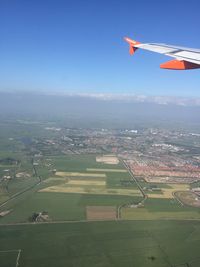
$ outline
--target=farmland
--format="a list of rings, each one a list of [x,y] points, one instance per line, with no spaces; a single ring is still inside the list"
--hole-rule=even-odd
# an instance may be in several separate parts
[[[52,157],[44,158],[37,167],[38,172],[43,174],[40,170],[47,161],[49,165],[49,169],[57,169],[56,173],[52,176],[51,170],[47,176],[41,176],[42,182],[26,193],[21,195],[20,197],[10,201],[7,205],[2,207],[2,211],[6,210],[10,210],[11,212],[0,219],[0,223],[21,222],[27,222],[32,214],[35,212],[47,211],[49,215],[49,219],[54,221],[65,220],[82,220],[86,219],[86,207],[92,205],[97,206],[114,206],[117,210],[117,207],[129,203],[138,203],[142,198],[140,192],[135,184],[131,184],[131,188],[125,188],[121,185],[120,181],[124,179],[130,178],[125,168],[123,170],[123,165],[119,164],[113,172],[113,166],[109,164],[106,168],[107,172],[99,172],[95,173],[86,170],[89,167],[98,167],[98,170],[102,165],[102,163],[96,163],[95,156],[87,155],[82,156],[78,155],[74,155],[72,156]],[[104,163],[102,168],[105,169]],[[120,172],[115,171],[119,169]]]
[[[122,217],[123,219],[136,220],[149,220],[170,219],[174,219],[172,220],[179,219],[188,220],[193,219],[200,220],[200,212],[198,208],[194,208],[185,206],[181,206],[179,202],[175,199],[170,199],[172,200],[166,199],[148,198],[145,203],[144,207],[138,208],[134,208],[126,207],[121,211]]]
[[[86,216],[87,220],[113,220],[117,219],[117,210],[115,206],[87,206],[86,209]]]
[[[161,221],[140,221],[130,222],[125,221],[121,222],[100,222],[47,224],[10,226],[0,226],[0,232],[1,240],[0,247],[0,251],[21,249],[21,253],[19,261],[20,267],[48,266],[49,267],[57,266],[61,267],[68,266],[97,266],[108,267],[112,266],[127,267],[133,266],[152,267],[183,267],[190,266],[195,267],[199,266],[200,226],[199,222]],[[1,266],[6,267],[12,262],[15,267],[16,254],[1,254]]]
[[[47,211],[51,221],[68,220],[83,220],[87,219],[87,206],[113,206],[117,209],[120,208],[119,216],[123,219],[139,220],[158,219],[200,219],[200,215],[197,208],[181,207],[179,202],[174,198],[173,193],[177,191],[183,190],[187,191],[189,187],[185,184],[160,184],[161,191],[147,191],[148,198],[141,207],[137,208],[137,204],[142,200],[142,196],[137,186],[130,176],[130,175],[121,163],[113,165],[100,162],[96,162],[96,155],[69,155],[64,156],[51,156],[43,158],[36,167],[41,176],[42,182],[27,192],[9,202],[1,208],[1,212],[10,212],[0,219],[0,223],[27,222],[34,212]],[[19,178],[13,181],[9,184],[9,188],[15,193],[21,190],[37,183],[37,177]],[[31,169],[26,169],[29,174]],[[52,169],[57,170],[52,173]],[[131,205],[136,205],[136,207],[131,207]],[[48,164],[48,168],[44,167]]]
[[[130,175],[121,164],[113,166],[100,166],[91,155],[75,155],[71,156],[62,156],[45,157],[37,167],[41,174],[42,182],[17,198],[9,202],[2,210],[10,210],[8,214],[0,219],[0,252],[0,259],[4,267],[15,265],[20,251],[19,267],[34,266],[77,266],[99,266],[106,267],[115,266],[172,267],[187,267],[187,263],[191,267],[199,267],[200,223],[200,214],[197,208],[181,206],[179,202],[170,195],[170,198],[162,197],[158,194],[158,198],[149,197],[140,208],[136,206],[142,199],[136,184],[131,179]],[[30,221],[31,215],[42,211],[48,212],[49,219],[45,224]],[[170,194],[179,187],[174,184],[162,185],[162,190],[170,190]],[[56,168],[56,172],[44,171],[42,166],[50,162],[49,170]],[[187,189],[184,184],[179,186],[182,188]],[[49,188],[59,189],[53,192]],[[117,169],[126,171],[116,172]],[[91,167],[92,171],[87,169]],[[102,171],[96,171],[102,168]]]
[[[39,191],[40,192],[44,192],[71,193],[91,194],[96,195],[94,194],[111,195],[119,195],[124,196],[122,195],[135,196],[141,196],[141,194],[137,191],[139,190],[129,189],[106,189],[103,187],[97,186],[97,183],[95,183],[91,184],[96,186],[94,187],[89,188],[88,183],[86,188],[82,187],[72,186],[68,186],[68,182],[67,185],[54,186],[48,187]],[[82,180],[79,184],[79,185],[83,185],[83,181]],[[71,183],[71,185],[75,185],[75,183]],[[87,182],[84,182],[84,186],[86,183]]]
[[[191,160],[189,166],[185,163],[186,159],[179,159],[176,163],[191,169],[195,173],[194,177],[182,177],[146,176],[138,175],[136,167],[130,169],[124,164],[124,158],[127,154],[118,155],[106,150],[104,145],[105,135],[101,141],[101,131],[94,140],[90,132],[91,142],[95,143],[95,151],[103,151],[102,153],[85,153],[85,147],[89,140],[82,146],[84,129],[79,131],[74,139],[72,134],[66,137],[64,133],[41,123],[36,126],[31,125],[21,127],[27,137],[22,139],[17,136],[18,127],[16,126],[16,134],[11,141],[12,145],[1,146],[0,157],[1,161],[0,168],[1,181],[0,188],[0,259],[2,267],[16,266],[17,262],[19,267],[46,266],[71,266],[80,267],[89,266],[108,267],[112,266],[171,267],[196,267],[200,265],[199,255],[200,235],[200,213],[199,206],[194,204],[199,202],[198,196],[192,192],[191,188],[198,190],[199,179],[193,183],[198,171],[198,167],[191,167]],[[144,158],[130,154],[141,164],[147,164],[162,167],[161,159]],[[116,143],[122,142],[123,138],[122,131]],[[102,150],[96,145],[100,140],[103,144]],[[125,144],[131,140],[125,138]],[[77,132],[74,129],[66,132]],[[107,143],[113,142],[112,137]],[[89,139],[87,130],[85,136]],[[47,134],[45,128],[50,129]],[[153,148],[160,149],[160,145]]]
[[[157,198],[161,199],[164,198],[168,199],[172,199],[174,198],[173,193],[175,193],[175,192],[183,190],[186,191],[189,189],[189,185],[185,184],[165,184],[168,185],[168,188],[163,188],[161,189],[161,193],[158,192],[154,193],[155,192],[148,193],[148,197],[151,198]]]
[[[198,195],[196,195],[196,194],[192,192],[179,191],[174,194],[182,201],[185,205],[196,207],[200,207],[200,201],[198,197]]]

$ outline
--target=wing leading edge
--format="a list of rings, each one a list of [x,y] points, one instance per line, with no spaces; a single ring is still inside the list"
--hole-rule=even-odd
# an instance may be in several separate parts
[[[195,49],[182,47],[163,44],[153,43],[145,43],[143,44],[139,42],[133,40],[127,37],[124,37],[125,41],[129,43],[130,49],[129,51],[131,55],[133,55],[137,49],[142,49],[162,54],[175,58],[175,59],[172,60],[164,63],[159,66],[164,69],[180,70],[193,69],[200,68],[200,49]]]

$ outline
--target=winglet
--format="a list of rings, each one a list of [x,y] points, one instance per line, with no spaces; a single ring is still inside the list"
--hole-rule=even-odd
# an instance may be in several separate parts
[[[139,44],[141,43],[137,41],[135,41],[127,37],[124,37],[124,41],[125,39],[126,43],[127,41],[130,47],[129,51],[130,55],[133,55],[134,53],[138,48],[139,47],[134,47]]]

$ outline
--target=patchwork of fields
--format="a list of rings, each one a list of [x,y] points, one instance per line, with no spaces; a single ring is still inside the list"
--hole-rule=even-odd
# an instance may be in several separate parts
[[[182,184],[162,184],[160,192],[147,191],[148,198],[143,202],[143,197],[134,179],[121,163],[115,159],[115,163],[96,162],[96,157],[91,155],[72,155],[70,156],[52,156],[44,159],[37,167],[38,174],[41,178],[41,182],[37,184],[37,177],[18,178],[8,186],[14,195],[22,189],[35,184],[31,189],[11,200],[4,206],[0,208],[0,212],[5,212],[5,216],[0,217],[0,257],[1,267],[17,266],[22,267],[42,266],[75,267],[93,266],[104,267],[116,266],[167,267],[200,267],[199,253],[200,237],[200,213],[198,208],[180,205],[173,195],[175,191],[187,192],[189,186]],[[48,214],[48,221],[44,224],[31,221],[32,214],[43,212]],[[24,170],[31,173],[28,165]],[[48,168],[44,167],[47,163],[52,167]],[[21,225],[8,225],[17,223]]]
[[[76,172],[55,172],[58,177],[59,184],[57,185],[46,187],[40,190],[39,192],[45,192],[68,193],[89,194],[112,195],[119,195],[142,196],[140,192],[136,187],[131,189],[112,187],[114,188],[110,188],[107,184],[107,177],[106,173],[90,173],[84,172],[86,173]],[[57,177],[51,177],[45,181],[46,183],[53,181],[52,180],[56,182]],[[120,174],[121,179],[123,179],[123,175],[121,173],[127,173],[127,171],[123,169],[123,172],[120,171],[121,176]],[[110,169],[112,170],[107,173],[113,173],[113,169]],[[116,169],[114,173],[117,171]]]
[[[21,222],[27,222],[34,212],[48,212],[49,218],[54,221],[61,220],[82,220],[87,219],[86,210],[88,206],[114,206],[116,210],[120,206],[130,203],[138,203],[142,200],[142,196],[138,188],[127,171],[121,163],[113,165],[96,162],[95,156],[87,155],[74,155],[72,156],[49,157],[46,161],[51,162],[51,168],[57,169],[53,176],[49,170],[49,175],[43,178],[41,183],[28,192],[13,200],[0,210],[7,210],[11,211],[10,213],[0,219],[0,223]],[[123,185],[122,181],[127,181],[131,180],[131,186],[128,187]],[[36,166],[40,175],[41,166]]]
[[[1,208],[0,212],[5,212],[6,216],[0,218],[0,223],[23,222],[27,222],[34,212],[40,212],[44,211],[48,212],[49,218],[54,221],[63,220],[83,220],[87,219],[87,206],[113,206],[119,210],[119,216],[123,219],[134,219],[132,220],[145,219],[200,219],[200,214],[197,208],[190,208],[181,206],[180,203],[175,200],[173,195],[175,191],[187,191],[190,186],[183,184],[177,184],[161,185],[161,191],[155,192],[151,192],[147,191],[148,198],[143,205],[137,208],[137,204],[141,202],[143,198],[140,191],[131,176],[120,162],[113,165],[100,162],[96,162],[95,156],[89,155],[73,155],[69,156],[56,156],[47,158],[43,160],[51,163],[51,168],[57,169],[53,176],[51,171],[45,173],[41,165],[37,166],[38,171],[42,178],[42,182],[29,191],[7,203],[6,206]],[[29,179],[16,179],[15,191],[17,191],[23,181],[29,183]],[[10,186],[12,186],[14,191],[14,184]]]
[[[119,195],[124,196],[122,195],[135,196],[141,196],[140,192],[136,189],[107,189],[104,187],[99,186],[99,183],[86,184],[86,182],[87,181],[82,181],[79,183],[72,183],[62,184],[58,186],[53,186],[45,188],[39,191],[40,192],[49,192],[54,193],[52,192],[61,193],[70,193],[87,194],[91,194],[96,195],[94,194],[107,195]],[[80,187],[81,185],[85,186],[86,185],[86,187]],[[69,186],[69,185],[73,185],[74,186]],[[77,186],[75,185],[79,185],[79,187]],[[88,186],[93,186],[91,187]]]

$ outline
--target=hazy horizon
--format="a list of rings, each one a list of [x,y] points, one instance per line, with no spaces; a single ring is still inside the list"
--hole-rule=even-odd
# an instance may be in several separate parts
[[[191,127],[198,128],[200,121],[199,115],[200,111],[200,106],[198,100],[196,105],[191,105],[190,100],[185,99],[185,104],[178,102],[178,105],[174,99],[166,98],[167,103],[161,102],[165,99],[155,98],[144,98],[132,97],[132,99],[127,96],[120,98],[119,96],[115,98],[109,95],[109,97],[105,99],[105,95],[92,96],[86,95],[55,95],[40,93],[4,92],[0,92],[0,110],[1,118],[9,118],[38,120],[60,121],[61,125],[64,121],[68,126],[77,127],[106,127],[111,128],[130,127],[171,127],[186,128]]]

